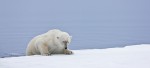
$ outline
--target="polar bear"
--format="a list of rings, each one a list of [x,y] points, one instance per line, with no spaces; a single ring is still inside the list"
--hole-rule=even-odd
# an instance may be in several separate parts
[[[63,32],[63,31],[56,29],[52,29],[54,30],[49,30],[49,31],[43,34],[37,36],[32,39],[29,43],[26,50],[26,54],[27,56],[34,55],[42,55],[47,56],[53,54],[72,54],[74,53],[67,48],[67,47],[71,41],[72,37],[73,36],[70,36],[67,32]]]

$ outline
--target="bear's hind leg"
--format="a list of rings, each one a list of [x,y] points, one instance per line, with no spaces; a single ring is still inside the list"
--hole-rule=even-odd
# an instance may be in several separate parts
[[[39,50],[41,54],[41,55],[46,56],[51,55],[49,53],[48,46],[46,45],[41,45],[39,46]]]
[[[26,52],[26,56],[34,55],[33,54],[33,53],[28,51]]]

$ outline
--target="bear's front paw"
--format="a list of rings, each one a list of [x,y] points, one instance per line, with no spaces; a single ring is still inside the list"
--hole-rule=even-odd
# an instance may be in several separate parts
[[[40,54],[43,56],[49,56],[51,54],[48,53],[44,53],[46,54]]]
[[[64,54],[70,55],[74,53],[73,52],[69,50],[65,49]]]

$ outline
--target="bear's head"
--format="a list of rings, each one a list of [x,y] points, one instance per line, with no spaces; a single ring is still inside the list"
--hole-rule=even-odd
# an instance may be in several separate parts
[[[57,38],[61,44],[65,46],[65,49],[67,49],[67,45],[69,45],[71,41],[72,37],[73,36],[71,36],[67,33],[66,32],[62,32]]]

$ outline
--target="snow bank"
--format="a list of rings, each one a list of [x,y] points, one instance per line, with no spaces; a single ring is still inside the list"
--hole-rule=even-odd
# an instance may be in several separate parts
[[[0,68],[150,68],[150,44],[142,44],[144,45],[139,45],[127,46],[123,48],[116,48],[102,49],[98,49],[80,50],[74,50],[75,54],[73,55],[61,55],[43,56],[38,56],[40,55],[32,56],[28,56],[16,57],[4,58],[0,58]]]

